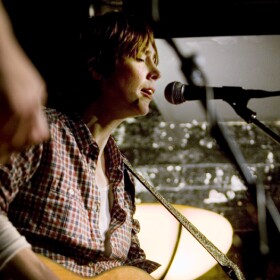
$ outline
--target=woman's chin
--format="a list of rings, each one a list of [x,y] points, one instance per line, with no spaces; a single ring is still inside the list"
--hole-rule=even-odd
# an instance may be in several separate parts
[[[150,103],[150,99],[149,102],[141,100],[138,100],[137,104],[135,101],[134,105],[133,112],[131,110],[131,114],[132,114],[130,117],[144,116],[148,114],[150,111],[150,106],[149,108]]]
[[[144,103],[140,104],[139,109],[141,113],[141,115],[145,116],[146,115],[150,112],[150,102],[152,101],[148,100],[150,101],[142,102]]]
[[[144,116],[148,114],[150,111],[150,110],[149,106],[144,107],[140,108],[139,113],[140,116]]]

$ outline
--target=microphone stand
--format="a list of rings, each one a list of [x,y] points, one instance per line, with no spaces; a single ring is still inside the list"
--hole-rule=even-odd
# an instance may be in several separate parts
[[[248,102],[248,98],[242,96],[234,100],[232,100],[225,98],[223,100],[229,103],[239,116],[240,116],[248,123],[253,123],[261,129],[277,143],[280,144],[280,136],[275,133],[256,118],[256,113],[246,107]]]
[[[188,57],[184,57],[179,51],[173,40],[170,38],[165,38],[167,42],[171,45],[177,54],[181,61],[181,68],[186,79],[191,86],[205,87],[206,93],[206,97],[201,102],[206,112],[208,120],[210,124],[210,132],[222,150],[236,167],[245,183],[253,195],[253,201],[256,207],[253,204],[254,213],[258,218],[259,240],[260,259],[258,263],[264,264],[269,251],[267,236],[266,213],[266,208],[275,210],[275,206],[271,204],[272,200],[269,196],[268,200],[270,202],[267,206],[265,191],[263,184],[258,178],[253,177],[245,162],[244,158],[237,144],[232,137],[230,137],[226,127],[222,123],[219,119],[210,101],[213,97],[214,94],[211,88],[206,89],[206,78],[196,63],[194,54]],[[276,226],[279,226],[280,220],[277,213],[271,211],[271,216],[273,214]],[[261,279],[265,279],[265,275],[263,275]],[[264,274],[264,270],[260,273]],[[241,109],[237,111],[240,113]]]

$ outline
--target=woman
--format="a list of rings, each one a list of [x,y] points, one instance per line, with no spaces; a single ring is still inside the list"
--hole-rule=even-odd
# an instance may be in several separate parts
[[[5,217],[6,213],[9,219],[21,235],[8,234],[15,239],[8,240],[7,244],[19,243],[16,250],[19,254],[14,254],[12,250],[3,246],[1,255],[6,255],[5,250],[16,257],[7,257],[2,259],[2,272],[10,277],[15,265],[13,261],[20,254],[27,253],[31,251],[22,236],[26,237],[34,252],[47,257],[69,269],[78,275],[91,277],[120,266],[135,266],[149,274],[159,265],[147,259],[138,242],[139,223],[132,218],[135,210],[134,197],[134,185],[132,176],[125,168],[122,155],[111,135],[115,128],[127,118],[145,115],[149,112],[149,105],[155,92],[156,81],[161,77],[158,68],[158,55],[152,30],[138,18],[120,13],[110,13],[93,17],[82,36],[79,84],[75,84],[73,92],[61,95],[63,101],[46,110],[50,131],[51,139],[46,143],[34,146],[19,154],[14,154],[8,163],[0,168],[0,202],[2,214],[0,218],[6,229],[3,235],[16,231]],[[19,260],[25,264],[26,257]],[[138,279],[134,276],[128,279]]]

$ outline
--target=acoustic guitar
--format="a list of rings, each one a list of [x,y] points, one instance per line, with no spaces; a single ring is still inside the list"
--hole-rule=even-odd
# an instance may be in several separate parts
[[[62,280],[156,280],[152,276],[143,270],[136,267],[130,266],[125,266],[114,268],[102,273],[97,276],[91,277],[83,277],[65,268],[61,265],[44,256],[38,254],[39,259],[51,270]]]

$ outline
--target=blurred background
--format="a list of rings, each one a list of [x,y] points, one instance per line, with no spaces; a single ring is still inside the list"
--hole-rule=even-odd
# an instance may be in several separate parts
[[[280,91],[280,27],[279,23],[280,1],[243,0],[219,1],[182,1],[114,0],[70,1],[58,0],[54,1],[6,0],[4,3],[11,16],[15,31],[23,47],[47,82],[50,96],[54,98],[60,90],[70,90],[75,76],[75,54],[80,30],[90,15],[116,10],[124,10],[139,14],[148,20],[154,26],[160,59],[159,67],[162,74],[150,112],[145,118],[127,120],[114,134],[121,149],[138,171],[172,204],[184,205],[212,211],[226,218],[233,228],[232,244],[227,254],[240,268],[248,279],[280,279],[279,244],[279,212],[280,207],[279,172],[280,157],[279,142],[272,137],[270,131],[278,137],[280,133],[280,96],[271,97],[269,92]],[[221,87],[226,86],[267,91],[267,97],[249,99],[243,110],[249,109],[256,113],[256,117],[267,130],[266,132],[253,122],[248,122],[239,115],[228,102],[221,100],[212,100],[214,109],[232,141],[236,144],[235,156],[241,156],[243,163],[252,175],[259,179],[266,195],[266,203],[274,212],[274,216],[268,211],[265,219],[259,224],[254,214],[256,189],[248,185],[220,143],[221,139],[213,137],[212,130],[200,101],[187,101],[179,105],[170,104],[164,97],[165,86],[175,80],[185,84],[189,83],[181,69],[182,64],[176,53],[165,38],[172,38],[183,57],[196,56],[199,67],[206,77],[207,85],[211,87]],[[157,199],[139,182],[136,193],[138,203],[158,203]],[[261,254],[259,248],[259,228],[268,230],[268,240],[270,251],[265,255]],[[217,265],[198,279],[229,279],[224,271]]]

